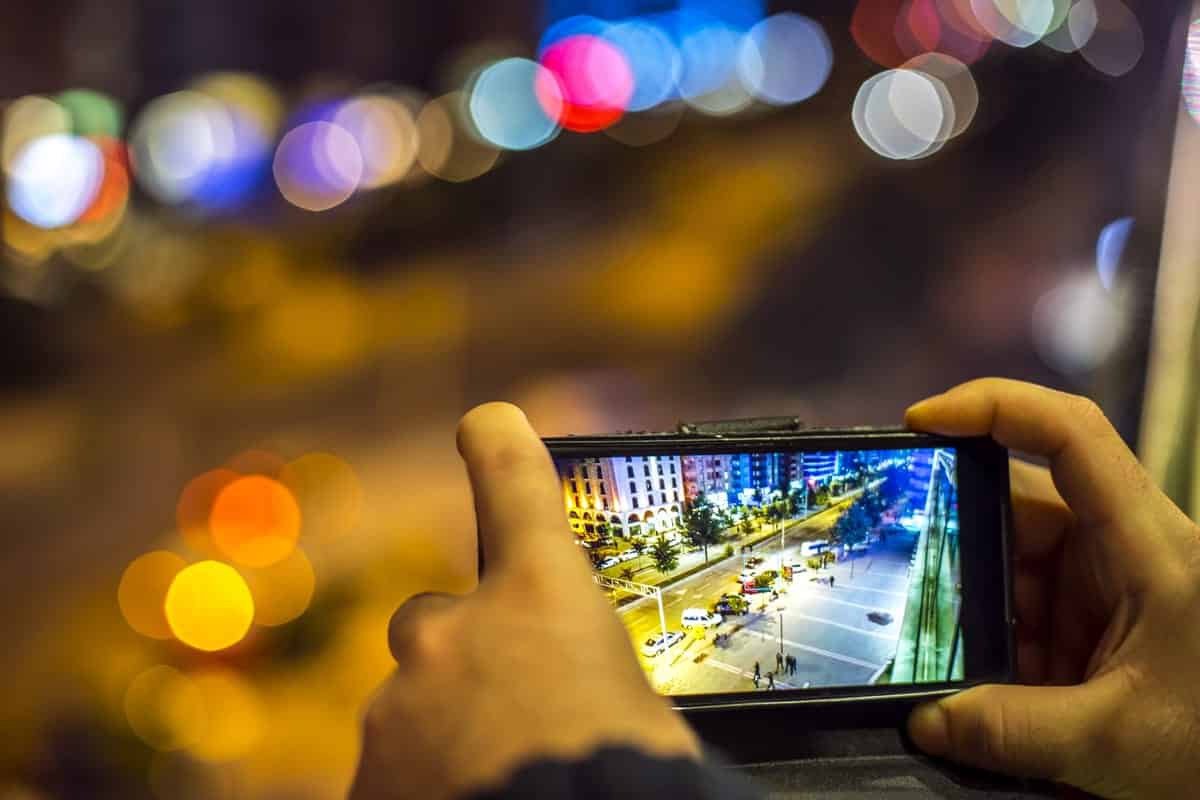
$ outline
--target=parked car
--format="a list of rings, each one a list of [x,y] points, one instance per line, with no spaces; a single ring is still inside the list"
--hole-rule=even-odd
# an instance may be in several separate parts
[[[648,657],[652,657],[664,652],[684,638],[684,633],[677,631],[668,631],[665,637],[661,634],[648,638],[642,647],[642,654]]]
[[[721,623],[724,618],[718,613],[710,612],[702,608],[688,608],[683,611],[681,617],[681,625],[684,629],[698,627],[713,627]]]
[[[619,557],[620,562],[624,562],[632,560],[637,558],[639,554],[633,550],[628,550],[619,554],[618,559]]]
[[[621,559],[617,556],[610,556],[601,560],[598,565],[598,569],[607,569],[620,563],[621,563]]]
[[[746,559],[744,563],[746,567],[756,567],[760,565],[764,562],[764,558],[760,556],[753,556]]]

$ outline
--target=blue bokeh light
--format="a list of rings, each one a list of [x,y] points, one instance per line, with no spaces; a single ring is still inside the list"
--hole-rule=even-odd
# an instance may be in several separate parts
[[[1102,229],[1097,241],[1096,260],[1100,280],[1106,289],[1112,290],[1135,220],[1129,216],[1112,221]]]
[[[743,40],[737,68],[744,84],[760,99],[773,105],[786,105],[800,102],[813,96],[823,87],[831,72],[833,59],[832,47],[822,27],[812,19],[793,13],[782,13],[768,18],[755,25]]]
[[[628,105],[630,111],[647,110],[675,97],[682,66],[680,54],[666,31],[652,20],[636,18],[612,26],[605,32],[605,37],[622,51],[628,62],[634,78],[634,92]]]
[[[504,149],[515,150],[530,150],[545,144],[554,138],[560,129],[557,119],[552,119],[543,108],[535,91],[535,85],[544,68],[527,59],[509,58],[489,66],[476,78],[468,103],[469,113],[478,133],[489,142]]]

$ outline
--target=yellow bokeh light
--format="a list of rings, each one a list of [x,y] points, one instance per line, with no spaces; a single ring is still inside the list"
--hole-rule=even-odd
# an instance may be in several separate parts
[[[469,134],[469,124],[466,120],[464,94],[460,91],[456,91],[430,101],[419,113],[416,120],[419,144],[416,157],[420,166],[433,176],[449,182],[465,182],[481,176],[495,166],[500,154],[499,150],[481,143]]]
[[[241,565],[252,567],[265,567],[282,560],[294,549],[300,531],[301,519],[300,510],[290,490],[278,481],[260,474],[240,478],[223,487],[215,499],[209,521],[209,525],[215,544],[220,551]]]
[[[254,603],[250,590],[241,575],[229,565],[215,561],[203,561],[187,567],[176,575],[166,595],[165,610],[170,629],[179,640],[196,649],[207,651],[215,651],[230,647],[244,638],[254,618]]]
[[[155,551],[143,555],[131,562],[122,575],[118,588],[118,602],[122,615],[133,630],[145,636],[156,639],[170,639],[172,634],[164,612],[164,604],[168,589],[176,575],[186,567],[186,561],[177,554],[167,551]]]
[[[127,720],[133,731],[150,746],[159,750],[176,750],[193,743],[202,731],[205,721],[205,710],[201,693],[191,680],[174,668],[164,665],[156,665],[139,674],[130,684],[124,697],[124,708]]]
[[[262,702],[253,686],[244,678],[228,668],[215,668],[191,675],[191,680],[203,703],[204,715],[204,728],[187,745],[188,751],[199,760],[211,762],[227,762],[242,758],[249,754],[262,739],[265,715]]]
[[[307,454],[288,463],[280,472],[280,479],[293,493],[301,509],[304,536],[332,539],[349,533],[357,527],[362,514],[363,490],[353,468],[343,460],[331,454],[318,452]]]
[[[297,548],[284,560],[259,570],[248,570],[246,576],[254,601],[256,623],[266,626],[276,626],[284,624],[300,616],[307,608],[312,598],[315,586],[315,575],[311,564],[303,551]]]

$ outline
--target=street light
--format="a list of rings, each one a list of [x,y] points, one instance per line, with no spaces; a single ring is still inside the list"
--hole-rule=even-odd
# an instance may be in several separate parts
[[[783,633],[783,613],[781,609],[779,612],[779,651],[782,656],[784,652],[782,635]]]

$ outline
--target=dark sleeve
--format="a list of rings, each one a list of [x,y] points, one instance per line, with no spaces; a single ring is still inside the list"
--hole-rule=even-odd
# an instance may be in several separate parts
[[[470,800],[516,800],[548,798],[552,800],[605,800],[610,797],[625,800],[660,800],[679,798],[686,800],[760,800],[764,795],[748,779],[716,763],[700,763],[690,759],[653,757],[633,748],[605,748],[585,759],[573,761],[543,760],[532,762],[519,769],[504,786],[472,795]]]

